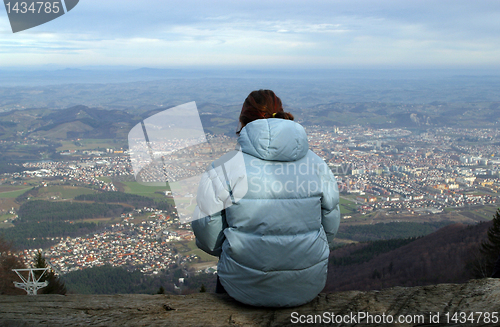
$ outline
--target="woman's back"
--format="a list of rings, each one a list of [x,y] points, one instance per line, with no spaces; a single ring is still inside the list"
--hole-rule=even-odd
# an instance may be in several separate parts
[[[329,245],[337,230],[340,220],[338,188],[334,177],[324,161],[308,149],[307,136],[302,126],[290,120],[271,118],[255,120],[246,124],[239,136],[238,141],[244,160],[244,169],[225,171],[229,189],[238,189],[238,183],[246,182],[246,194],[219,213],[192,222],[199,247],[212,254],[220,255],[218,273],[221,282],[228,294],[240,302],[258,306],[294,306],[310,302],[324,287],[326,282]],[[208,191],[211,186],[204,186]]]
[[[322,223],[325,210],[335,221],[329,231],[330,235],[335,234],[339,219],[336,209],[338,204],[338,192],[334,178],[325,163],[308,149],[306,135],[302,127],[294,122],[280,119],[256,120],[247,125],[240,135],[239,140],[245,161],[247,192],[243,198],[226,209],[224,213],[226,224],[218,272],[222,285],[233,298],[244,303],[260,306],[291,306],[298,305],[311,301],[325,286],[329,250],[327,238]],[[236,181],[237,177],[228,172],[229,180]],[[197,234],[196,223],[192,226]]]

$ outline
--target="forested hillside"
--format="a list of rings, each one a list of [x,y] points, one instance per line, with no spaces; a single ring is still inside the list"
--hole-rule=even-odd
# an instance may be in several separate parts
[[[130,272],[120,267],[102,266],[71,272],[63,276],[63,278],[69,293],[84,294],[123,294],[132,293],[153,294],[158,292],[162,287],[165,293],[176,294],[186,294],[199,292],[202,285],[209,291],[215,291],[216,276],[213,274],[197,274],[187,273],[181,268],[174,269],[154,276],[147,276],[137,271]],[[184,282],[179,284],[179,278],[184,278]],[[176,290],[174,284],[178,287]]]
[[[347,246],[346,249],[348,249],[349,255],[342,255],[336,256],[340,253],[344,253],[340,249],[336,251],[337,255],[330,256],[329,263],[334,266],[345,266],[367,262],[374,258],[377,255],[388,252],[403,246],[416,240],[417,238],[412,237],[405,239],[396,239],[375,241],[358,244],[355,246]]]
[[[13,221],[14,226],[3,231],[5,238],[13,242],[16,248],[20,249],[35,248],[41,248],[49,246],[58,242],[57,237],[75,237],[85,235],[104,227],[104,224],[93,222],[84,222],[85,219],[120,216],[121,213],[132,211],[132,208],[114,204],[94,203],[62,202],[55,202],[39,200],[31,200],[23,203],[18,211],[19,218]]]
[[[342,239],[347,239],[362,242],[377,240],[384,240],[400,238],[408,238],[421,236],[430,234],[447,225],[453,223],[449,221],[441,221],[439,222],[428,223],[406,222],[398,222],[382,223],[363,225],[354,225],[346,226],[341,224],[338,232],[335,238]]]
[[[127,204],[132,206],[136,208],[151,207],[163,210],[167,210],[172,211],[174,206],[171,204],[169,204],[167,199],[154,199],[149,197],[121,192],[116,191],[114,192],[101,192],[93,194],[83,194],[75,197],[74,199],[80,201],[89,201],[101,203],[114,203]]]
[[[486,239],[486,233],[492,222],[475,225],[456,224],[445,227],[432,234],[417,239],[405,241],[389,241],[389,243],[358,243],[339,248],[331,252],[328,276],[328,281],[325,291],[330,292],[348,290],[363,290],[380,289],[395,286],[413,286],[443,283],[462,283],[473,277],[472,264],[476,258],[480,256],[479,249],[480,243]],[[404,246],[397,247],[399,243]],[[392,246],[398,248],[391,250]]]
[[[59,221],[72,221],[100,217],[110,217],[120,215],[121,213],[131,211],[131,208],[119,205],[98,203],[57,202],[53,202],[40,200],[35,200],[33,201],[28,201],[22,204],[18,211],[19,221],[17,224],[27,223],[35,221],[38,222],[44,222],[48,221],[52,222]]]
[[[95,223],[77,222],[73,223],[67,222],[52,222],[46,221],[44,222],[20,223],[8,229],[0,230],[0,233],[4,233],[5,239],[12,241],[16,249],[41,248],[45,248],[50,246],[59,242],[59,240],[53,238],[62,237],[75,237],[85,235],[91,233],[104,227],[104,224]]]

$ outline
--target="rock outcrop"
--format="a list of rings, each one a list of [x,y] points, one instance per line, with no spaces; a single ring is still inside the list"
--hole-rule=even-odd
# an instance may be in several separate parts
[[[72,295],[0,296],[0,326],[184,326],[294,326],[309,322],[315,325],[342,326],[368,325],[375,326],[473,326],[500,325],[500,279],[495,279],[473,280],[464,284],[445,284],[408,288],[396,287],[379,291],[355,291],[321,294],[312,302],[302,306],[293,308],[255,308],[238,303],[227,296],[208,293],[185,295]],[[398,319],[407,320],[399,324]],[[367,318],[360,321],[364,314]],[[392,317],[393,324],[388,323]]]

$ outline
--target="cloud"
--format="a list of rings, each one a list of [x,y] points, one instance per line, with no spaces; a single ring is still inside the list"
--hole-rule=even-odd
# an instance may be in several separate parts
[[[72,56],[71,63],[83,65],[92,61],[91,55],[103,64],[122,64],[170,66],[183,65],[245,65],[265,62],[290,65],[370,66],[385,65],[413,66],[418,65],[500,65],[499,51],[500,47],[500,2],[485,0],[476,2],[457,0],[449,1],[409,0],[295,1],[190,1],[168,1],[154,0],[143,2],[132,0],[113,1],[85,0],[68,14],[41,26],[20,33],[10,34],[6,32],[6,17],[0,15],[0,65],[13,64],[17,59],[20,65],[31,55],[42,61],[39,55],[43,54],[47,63],[54,63],[65,53]]]

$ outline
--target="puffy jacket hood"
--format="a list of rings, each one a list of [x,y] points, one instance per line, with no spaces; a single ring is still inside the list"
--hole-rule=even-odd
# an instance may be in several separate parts
[[[258,119],[246,125],[241,131],[238,140],[238,142],[243,152],[264,160],[277,161],[295,161],[305,156],[308,151],[308,144],[306,132],[302,126],[292,121],[276,118]]]

